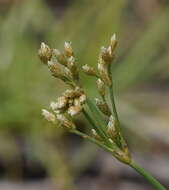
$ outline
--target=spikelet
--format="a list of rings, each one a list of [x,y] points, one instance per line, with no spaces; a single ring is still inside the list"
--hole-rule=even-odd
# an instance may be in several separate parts
[[[115,49],[117,45],[117,43],[116,34],[113,34],[111,38],[111,44],[110,42],[111,50],[111,56],[113,54]]]
[[[100,55],[104,62],[105,63],[111,63],[112,59],[112,57],[110,53],[108,48],[103,47],[102,46]]]
[[[82,68],[84,72],[88,75],[97,77],[98,76],[97,73],[94,68],[86,64],[87,65],[83,65]]]
[[[86,96],[87,95],[83,94],[79,97],[79,101],[81,105],[85,103],[86,101]]]
[[[66,56],[69,57],[73,56],[73,50],[71,46],[71,43],[69,42],[65,42],[64,47]]]
[[[52,62],[54,61],[48,61],[48,65],[49,69],[54,77],[59,78],[61,78],[64,74],[60,65],[55,63]]]
[[[109,121],[107,127],[107,132],[110,137],[110,138],[114,139],[117,134],[116,132],[115,125],[115,120],[113,116],[112,115],[109,117]]]
[[[45,64],[47,64],[47,62],[51,60],[52,56],[52,51],[48,45],[47,45],[43,42],[42,42],[39,50],[38,51],[38,55],[41,61]]]
[[[64,54],[57,49],[54,49],[53,52],[53,56],[57,59],[58,63],[63,64],[61,65],[67,66],[67,60]]]
[[[53,114],[47,110],[46,109],[42,109],[42,114],[47,121],[51,121],[49,122],[55,123],[56,119],[54,114]]]
[[[70,58],[68,58],[67,66],[72,74],[73,78],[73,79],[78,80],[79,78],[79,73],[75,59],[72,55]]]
[[[62,80],[67,84],[70,85],[71,83],[72,78],[72,74],[68,68],[60,64],[56,63],[55,63],[52,61],[48,61],[48,67],[50,71],[54,77]]]
[[[58,105],[57,102],[53,102],[53,100],[50,104],[51,109],[54,111],[58,109]]]
[[[76,106],[70,106],[68,109],[68,113],[69,115],[74,116],[80,114],[81,110],[82,112],[82,107],[78,105]]]
[[[56,117],[59,122],[60,122],[61,126],[62,126],[66,129],[75,129],[75,124],[64,115],[62,114],[57,114]]]
[[[105,97],[106,89],[105,83],[99,78],[98,78],[96,82],[97,86],[97,88],[99,92],[102,97]]]
[[[61,109],[65,107],[66,107],[68,100],[65,96],[62,96],[58,98],[57,101],[57,109]]]
[[[111,112],[106,102],[103,101],[98,99],[99,98],[95,98],[96,105],[102,113],[108,116],[112,115],[111,114]]]
[[[108,71],[107,65],[103,64],[103,61],[100,59],[99,58],[98,69],[100,77],[108,87],[109,86],[111,85],[111,80],[109,76]]]

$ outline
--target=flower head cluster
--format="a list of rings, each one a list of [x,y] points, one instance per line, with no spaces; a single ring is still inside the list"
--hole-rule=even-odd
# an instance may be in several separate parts
[[[56,49],[52,49],[47,45],[45,43],[41,43],[41,46],[38,52],[38,54],[43,63],[47,65],[52,75],[57,78],[60,79],[70,86],[70,89],[66,90],[61,96],[57,98],[57,101],[54,101],[50,103],[50,107],[53,113],[51,113],[48,111],[43,109],[42,111],[42,115],[49,121],[56,123],[56,122],[67,128],[71,129],[76,127],[72,121],[72,116],[78,115],[82,110],[83,108],[83,104],[84,104],[86,100],[86,96],[83,89],[80,87],[78,82],[79,80],[79,74],[76,61],[74,55],[73,50],[71,46],[71,43],[67,42],[65,42],[64,48],[64,52],[62,52]]]
[[[49,46],[42,42],[41,45],[40,50],[39,48],[38,54],[43,63],[47,65],[49,69],[53,76],[62,80],[67,84],[74,88],[77,86],[79,78],[79,74],[77,66],[77,63],[75,59],[71,45],[71,43],[67,42],[65,42],[64,48],[64,52],[62,52],[57,49],[51,49]]]
[[[73,90],[71,88],[69,91],[69,89],[64,92],[63,95],[58,98],[56,102],[51,102],[50,106],[55,113],[58,114],[64,113],[67,112],[70,116],[74,116],[80,113],[82,109],[83,104],[85,103],[86,97],[86,96],[81,88],[78,87]]]
[[[53,76],[65,82],[70,88],[63,92],[61,96],[57,98],[57,100],[50,103],[51,112],[44,109],[42,111],[42,115],[49,121],[65,128],[74,133],[86,138],[91,141],[97,144],[108,151],[112,153],[116,158],[125,163],[130,162],[130,158],[127,146],[121,133],[119,126],[119,122],[114,105],[111,110],[107,102],[107,88],[111,91],[112,87],[111,71],[111,67],[114,56],[114,51],[117,44],[116,36],[113,35],[107,48],[103,47],[102,46],[98,61],[97,70],[88,65],[84,65],[82,68],[85,73],[89,75],[97,78],[96,84],[99,93],[102,99],[95,98],[95,103],[87,97],[80,83],[79,76],[79,71],[77,62],[75,58],[71,43],[65,41],[64,51],[62,52],[56,49],[52,49],[46,44],[42,43],[38,53],[40,58],[42,62],[48,66],[49,70]],[[80,113],[83,113],[86,118],[90,124],[90,128],[91,134],[83,133],[77,129],[72,118]],[[84,105],[85,103],[89,107],[88,111]],[[113,103],[114,103],[114,99],[111,99]]]
[[[165,189],[161,184],[143,169],[136,165],[131,158],[129,150],[121,131],[121,126],[116,108],[113,90],[112,76],[111,71],[112,62],[114,59],[114,51],[117,45],[116,35],[112,35],[108,48],[102,47],[99,57],[97,66],[97,70],[92,67],[88,65],[84,65],[82,68],[84,72],[88,75],[93,76],[97,78],[96,85],[101,98],[95,98],[95,104],[93,100],[86,96],[79,79],[79,71],[77,62],[75,58],[71,43],[65,41],[64,47],[64,51],[62,52],[56,49],[52,49],[44,43],[42,43],[38,53],[40,59],[44,64],[48,66],[49,70],[53,76],[61,80],[66,83],[69,87],[57,100],[50,103],[50,111],[42,108],[42,114],[47,121],[51,122],[56,125],[68,130],[70,132],[80,136],[89,141],[99,146],[112,155],[121,162],[126,164],[132,167],[139,173],[144,176],[147,180],[153,184],[156,189]],[[82,131],[77,128],[72,118],[80,113],[82,113],[85,118],[86,118],[89,130]],[[111,105],[111,110],[108,103],[110,99]],[[85,131],[89,131],[89,133]]]

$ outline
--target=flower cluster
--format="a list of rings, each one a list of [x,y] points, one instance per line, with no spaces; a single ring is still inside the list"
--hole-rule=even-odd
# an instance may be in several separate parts
[[[42,62],[47,65],[49,69],[53,76],[62,80],[67,84],[74,88],[78,85],[79,75],[77,65],[71,45],[71,43],[67,42],[65,42],[64,48],[64,52],[62,52],[57,49],[52,49],[47,45],[45,43],[41,43],[41,47],[38,52],[38,54]]]
[[[47,45],[45,43],[41,43],[41,46],[39,50],[38,54],[42,62],[47,65],[52,75],[57,78],[60,79],[70,86],[70,89],[66,90],[61,96],[57,98],[57,101],[53,102],[50,103],[50,107],[53,113],[43,109],[42,113],[47,120],[61,125],[69,129],[72,129],[76,127],[72,121],[72,116],[78,115],[82,110],[83,108],[83,104],[84,104],[86,100],[86,96],[83,89],[79,86],[79,74],[76,61],[74,55],[73,50],[70,43],[69,42],[65,42],[64,48],[64,52],[60,52],[60,51],[56,49],[52,49]]]
[[[114,51],[116,47],[117,43],[116,37],[117,36],[113,35],[110,41],[110,45],[106,48],[102,47],[99,57],[97,70],[88,65],[83,65],[82,70],[88,75],[93,76],[97,78],[96,84],[99,93],[102,99],[95,98],[95,105],[91,99],[86,96],[85,92],[80,83],[79,76],[79,70],[77,62],[75,58],[71,43],[65,41],[64,51],[62,52],[56,49],[52,49],[44,43],[42,43],[40,48],[38,54],[42,62],[47,65],[52,75],[57,78],[65,82],[70,88],[65,91],[61,96],[57,98],[57,101],[51,102],[50,105],[51,112],[44,109],[42,111],[42,115],[49,121],[63,127],[67,129],[71,132],[79,135],[91,141],[105,149],[113,154],[116,158],[125,163],[130,162],[130,157],[127,146],[123,137],[120,130],[120,124],[116,113],[115,106],[110,109],[107,99],[107,89],[111,90],[110,91],[110,96],[113,97],[111,91],[112,87],[111,70],[112,61],[114,60]],[[78,130],[72,118],[80,113],[83,113],[90,125],[90,129],[91,133],[89,135]],[[89,107],[88,111],[84,105],[85,103]],[[112,105],[114,105],[114,100],[112,97]]]
[[[98,61],[97,70],[88,65],[84,65],[82,68],[84,72],[88,75],[96,77],[97,79],[96,83],[98,91],[101,97],[100,99],[96,98],[95,103],[90,98],[86,96],[79,79],[79,71],[77,62],[75,58],[73,50],[70,42],[65,42],[64,51],[62,52],[56,49],[52,49],[44,43],[42,43],[38,53],[40,59],[43,63],[47,65],[52,75],[57,78],[65,82],[69,87],[61,96],[57,98],[57,101],[50,103],[50,107],[51,111],[45,110],[47,109],[42,109],[42,114],[47,121],[49,121],[58,126],[60,126],[66,129],[70,132],[80,136],[94,143],[113,155],[117,159],[121,162],[125,163],[133,168],[139,173],[145,177],[149,182],[153,184],[156,189],[162,190],[166,190],[161,184],[142,168],[137,165],[131,158],[126,142],[123,136],[121,131],[121,127],[116,108],[115,103],[113,89],[112,76],[111,71],[112,62],[115,56],[114,51],[117,45],[116,35],[113,35],[107,48],[103,47],[102,46]],[[90,134],[80,131],[73,121],[73,117],[79,114],[79,112],[83,114],[88,122],[88,126]],[[112,105],[110,109],[108,102],[108,97]]]

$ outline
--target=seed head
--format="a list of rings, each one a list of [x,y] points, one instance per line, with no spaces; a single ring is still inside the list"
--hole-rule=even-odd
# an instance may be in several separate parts
[[[80,103],[83,104],[85,103],[86,99],[86,95],[84,94],[82,94],[79,98]]]
[[[57,49],[54,49],[53,52],[54,57],[56,57],[57,61],[61,64],[65,66],[67,66],[67,60],[64,54]]]
[[[56,116],[58,121],[59,121],[61,125],[67,129],[75,129],[75,126],[73,122],[65,117],[65,115],[61,114],[57,114],[57,116]]]
[[[109,121],[107,127],[107,132],[109,136],[113,139],[114,139],[114,138],[117,134],[115,127],[115,120],[113,116],[112,115],[109,117]]]
[[[75,91],[73,90],[67,89],[64,93],[63,95],[67,98],[73,98],[75,95]]]
[[[93,76],[97,76],[97,74],[94,68],[86,64],[87,65],[82,66],[83,71],[87,74]]]
[[[66,97],[62,96],[58,98],[57,101],[58,102],[51,102],[50,105],[51,109],[56,113],[61,113],[65,111],[67,107],[68,101],[68,99]]]
[[[56,121],[55,116],[55,115],[51,113],[45,109],[42,109],[42,114],[46,120],[51,121],[49,122],[55,123],[55,119]]]
[[[101,57],[104,61],[106,63],[111,63],[112,58],[110,53],[108,49],[109,48],[102,47],[101,50]]]
[[[81,106],[80,99],[78,98],[74,98],[73,103],[74,106]]]
[[[80,114],[80,113],[82,109],[82,107],[80,106],[72,106],[68,108],[68,114],[72,116],[74,116]]]
[[[68,60],[67,65],[72,74],[73,77],[76,81],[79,77],[79,74],[78,69],[76,64],[75,59],[72,55]]]
[[[113,131],[115,130],[115,120],[113,116],[112,115],[109,117],[109,121],[107,126],[108,128],[108,130]]]
[[[38,52],[38,55],[41,60],[44,64],[48,64],[46,63],[51,60],[52,55],[52,51],[48,45],[47,45],[43,42],[42,41],[40,48]]]
[[[73,77],[73,73],[70,71],[71,70],[66,67],[65,68],[64,66],[63,71],[66,77],[70,78],[71,80]]]
[[[50,105],[51,109],[54,110],[58,109],[58,107],[57,102],[51,102]]]
[[[53,63],[53,61],[48,61],[48,65],[49,69],[54,77],[59,78],[61,78],[63,74],[62,70],[60,65],[56,63]]]
[[[74,104],[74,99],[69,99],[68,102],[69,107],[76,104]]]
[[[107,104],[107,103],[102,101],[97,98],[95,99],[96,103],[96,104],[100,111],[104,114],[108,116],[112,115],[111,114],[111,112]]]
[[[66,83],[69,84],[70,79],[72,79],[72,75],[69,69],[66,67],[60,64],[56,63],[55,63],[52,61],[48,61],[48,67],[54,77],[58,78],[62,80]]]
[[[116,34],[114,33],[111,38],[111,44],[113,44],[116,40],[117,42],[116,38]]]
[[[65,42],[64,47],[66,56],[69,57],[73,56],[73,50],[71,46],[71,43],[69,42]]]
[[[98,64],[98,69],[100,76],[100,77],[104,82],[106,85],[110,86],[111,84],[111,80],[109,76],[108,71],[107,65],[103,64],[100,59],[100,62]]]
[[[99,78],[98,77],[96,84],[97,82],[97,87],[100,94],[100,95],[104,97],[106,92],[106,88],[104,87],[106,87],[104,82]]]
[[[77,98],[75,97],[80,97],[83,93],[83,91],[79,88],[75,88],[75,90],[71,90],[69,89],[65,91],[63,95],[67,98],[72,99]]]
[[[110,42],[111,50],[111,55],[113,53],[117,45],[117,43],[116,34],[113,34],[111,38],[111,44]]]

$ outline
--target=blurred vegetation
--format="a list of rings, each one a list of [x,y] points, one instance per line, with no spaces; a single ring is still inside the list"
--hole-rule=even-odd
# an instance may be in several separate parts
[[[63,46],[64,40],[72,41],[79,61],[79,66],[86,63],[95,67],[100,47],[107,42],[112,34],[116,32],[119,42],[116,64],[114,65],[113,76],[115,80],[115,86],[118,98],[118,105],[120,112],[122,122],[126,124],[127,129],[126,134],[130,133],[134,133],[133,138],[130,138],[130,143],[135,142],[134,136],[141,135],[139,138],[152,138],[153,134],[157,135],[166,142],[169,143],[167,135],[169,122],[168,117],[168,109],[160,106],[166,106],[165,101],[165,97],[168,92],[166,83],[169,79],[168,71],[169,65],[168,47],[169,29],[168,21],[169,19],[169,8],[166,2],[158,3],[152,0],[149,7],[153,6],[155,10],[145,9],[146,1],[138,2],[122,0],[115,1],[109,0],[98,1],[94,0],[69,1],[62,11],[62,14],[57,14],[51,9],[50,4],[42,0],[23,0],[3,8],[0,14],[0,127],[0,158],[5,164],[6,170],[12,173],[16,170],[15,175],[22,176],[22,171],[18,172],[24,155],[30,163],[39,160],[51,178],[62,179],[65,174],[68,180],[60,181],[61,186],[69,186],[72,182],[72,177],[69,173],[74,169],[70,168],[73,163],[68,166],[64,164],[66,160],[73,160],[72,156],[69,152],[69,137],[65,136],[63,132],[56,129],[48,125],[42,118],[40,114],[41,108],[48,104],[53,99],[64,90],[63,83],[52,78],[37,58],[37,51],[41,41],[47,42],[50,46],[59,48]],[[94,81],[81,74],[82,81],[91,96],[97,96],[94,91],[93,84]],[[87,150],[85,144],[81,144],[82,147],[75,153],[76,163],[79,163],[78,158],[81,159],[86,151],[93,152],[94,148]],[[16,169],[11,171],[10,163],[16,163]],[[160,91],[160,97],[155,94]],[[143,123],[145,131],[142,131]],[[84,165],[88,163],[85,159]],[[155,114],[154,118],[151,114]]]

